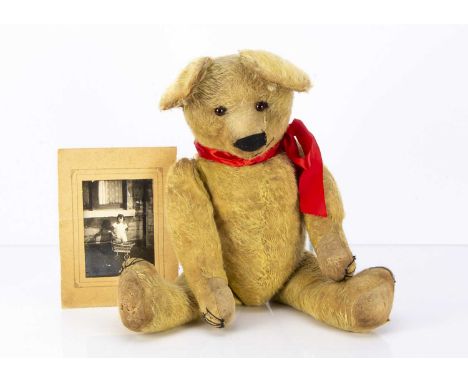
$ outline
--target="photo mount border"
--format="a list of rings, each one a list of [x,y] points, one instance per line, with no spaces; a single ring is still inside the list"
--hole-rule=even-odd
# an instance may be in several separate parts
[[[178,275],[178,263],[171,246],[166,225],[165,207],[165,194],[166,178],[169,168],[176,160],[176,147],[160,147],[144,148],[106,148],[58,149],[59,219],[61,274],[61,297],[62,307],[117,306],[117,288],[118,276],[93,278],[86,277],[86,273],[80,274],[79,254],[84,255],[84,234],[82,180],[99,180],[152,179],[153,195],[153,210],[155,227],[154,234],[154,244],[155,268],[161,276],[168,280],[174,280]],[[83,256],[80,268],[85,272]]]

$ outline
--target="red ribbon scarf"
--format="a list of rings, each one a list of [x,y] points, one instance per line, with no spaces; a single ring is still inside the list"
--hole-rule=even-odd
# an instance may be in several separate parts
[[[327,215],[324,192],[323,179],[323,164],[320,149],[313,135],[307,129],[303,122],[295,118],[287,129],[282,139],[274,146],[260,155],[250,159],[244,159],[223,151],[216,150],[206,147],[195,141],[195,146],[200,156],[205,159],[225,164],[230,166],[239,167],[252,165],[266,161],[284,150],[288,157],[295,165],[299,172],[299,180],[298,185],[300,209],[303,213],[326,217]],[[296,140],[296,138],[304,153],[304,157],[300,155]]]

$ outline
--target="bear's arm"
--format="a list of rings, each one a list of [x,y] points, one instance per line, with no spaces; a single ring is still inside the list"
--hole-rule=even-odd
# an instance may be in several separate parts
[[[213,208],[209,195],[203,183],[195,166],[194,160],[184,158],[175,163],[168,172],[167,187],[167,216],[172,245],[178,259],[182,265],[186,279],[198,302],[201,311],[205,312],[207,308],[217,316],[229,320],[234,308],[234,299],[228,285],[227,277],[224,270],[220,238],[215,222]]]
[[[317,255],[318,262],[321,270],[325,275],[336,281],[341,280],[348,276],[351,276],[355,268],[354,260],[343,231],[342,224],[344,217],[344,211],[340,193],[337,184],[329,170],[324,166],[323,176],[325,197],[327,212],[327,217],[304,214],[304,222],[313,246]]]

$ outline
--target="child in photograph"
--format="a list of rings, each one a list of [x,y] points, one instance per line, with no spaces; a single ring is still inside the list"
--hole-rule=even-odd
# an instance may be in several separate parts
[[[124,221],[124,216],[120,213],[117,217],[117,222],[113,223],[114,232],[114,236],[117,242],[119,242],[123,243],[127,242],[127,234],[128,226]]]

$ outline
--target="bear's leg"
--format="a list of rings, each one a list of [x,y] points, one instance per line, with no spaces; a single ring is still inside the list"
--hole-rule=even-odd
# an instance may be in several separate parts
[[[182,275],[173,283],[164,280],[157,272],[151,263],[138,259],[128,259],[119,280],[118,293],[118,303],[120,315],[124,325],[131,330],[141,332],[158,332],[182,325],[198,318],[200,314],[195,298],[188,287],[184,276]]]
[[[321,272],[315,256],[306,251],[305,256],[297,270],[276,297],[276,300],[300,310],[329,325],[345,330],[355,332],[365,332],[373,329],[387,322],[392,307],[394,291],[394,281],[392,273],[388,269],[381,267],[369,268],[345,281],[336,282],[324,276]]]

